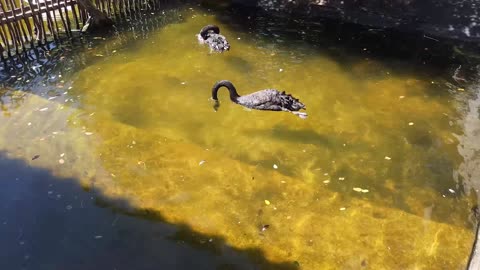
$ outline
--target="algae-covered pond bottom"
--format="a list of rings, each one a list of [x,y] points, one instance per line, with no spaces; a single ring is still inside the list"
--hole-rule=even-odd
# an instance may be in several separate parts
[[[0,124],[0,177],[2,184],[0,191],[0,250],[5,256],[0,262],[1,269],[375,269],[461,269],[465,267],[474,237],[471,208],[477,204],[478,150],[478,87],[457,85],[447,76],[410,64],[408,60],[379,58],[367,47],[355,53],[339,45],[324,47],[314,36],[321,36],[322,27],[298,28],[259,17],[231,18],[218,11],[187,5],[154,16],[157,27],[142,32],[128,31],[102,39],[94,38],[84,49],[59,48],[56,53],[64,53],[45,71],[46,64],[34,66],[31,71],[9,78],[8,87],[2,90]],[[247,110],[229,101],[227,91],[219,91],[221,107],[215,112],[210,96],[211,85],[222,79],[232,80],[241,95],[267,88],[276,88],[293,94],[307,105],[308,119],[301,119],[289,113]],[[230,41],[231,50],[224,54],[209,54],[208,49],[199,45],[195,36],[205,24],[220,25],[221,31]]]

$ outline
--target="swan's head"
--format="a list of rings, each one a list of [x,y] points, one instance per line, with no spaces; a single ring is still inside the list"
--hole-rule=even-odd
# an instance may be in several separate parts
[[[215,112],[218,111],[218,110],[220,106],[220,104],[218,100],[214,100],[214,103],[213,108]]]

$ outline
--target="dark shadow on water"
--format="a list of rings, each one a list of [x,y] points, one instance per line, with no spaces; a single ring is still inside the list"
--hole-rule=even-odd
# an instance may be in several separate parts
[[[351,23],[347,23],[337,19],[322,17],[291,15],[286,10],[277,12],[270,11],[266,12],[258,8],[246,8],[241,5],[223,5],[210,1],[204,6],[213,9],[218,19],[236,31],[246,33],[255,39],[258,45],[275,43],[288,50],[295,50],[307,44],[319,53],[332,58],[344,68],[349,70],[353,63],[363,59],[380,60],[385,67],[395,69],[397,73],[409,75],[413,72],[427,77],[444,76],[454,83],[450,77],[453,73],[453,69],[461,65],[464,72],[469,73],[465,77],[471,80],[471,73],[476,78],[476,71],[475,66],[480,63],[480,48],[477,44],[453,40],[431,38],[420,31],[394,29],[390,28],[377,28]]]
[[[47,170],[33,167],[20,160],[9,159],[1,152],[0,157],[0,177],[1,181],[0,198],[0,251],[2,255],[0,262],[0,269],[32,269],[36,270],[57,269],[81,270],[90,269],[180,269],[287,269],[297,269],[296,262],[272,263],[265,259],[261,251],[255,249],[247,250],[239,250],[228,246],[222,238],[214,235],[206,235],[196,232],[186,225],[165,223],[162,214],[151,210],[132,209],[126,200],[111,201],[103,198],[100,192],[95,190],[86,191],[75,179],[60,179],[54,176]]]
[[[272,129],[264,130],[251,130],[247,132],[249,135],[269,137],[269,138],[291,142],[295,142],[303,144],[309,144],[327,146],[325,147],[332,146],[338,142],[336,138],[332,136],[323,135],[318,133],[311,129],[293,130],[287,126],[281,125],[275,125]]]

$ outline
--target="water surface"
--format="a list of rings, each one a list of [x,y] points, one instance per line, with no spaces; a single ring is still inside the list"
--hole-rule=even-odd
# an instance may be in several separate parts
[[[271,264],[284,263],[305,269],[460,269],[465,266],[473,239],[470,209],[477,200],[462,183],[472,170],[465,169],[464,154],[458,147],[473,147],[463,144],[465,111],[461,109],[470,92],[433,73],[419,72],[405,62],[394,63],[356,54],[343,56],[342,61],[307,40],[290,38],[272,32],[243,30],[233,21],[219,20],[213,12],[197,7],[187,7],[168,14],[176,18],[157,30],[148,31],[148,37],[124,44],[119,36],[109,38],[103,50],[85,48],[85,61],[91,61],[81,69],[61,78],[54,74],[32,94],[10,90],[3,97],[8,101],[1,116],[0,145],[8,157],[24,160],[32,166],[46,169],[56,176],[74,178],[85,188],[97,190],[113,205],[125,211],[148,209],[170,224],[181,224],[202,235],[210,235],[223,239],[227,245],[239,250],[258,250]],[[221,105],[218,111],[213,110],[209,91],[215,82],[223,79],[232,80],[241,95],[266,88],[276,88],[293,94],[306,104],[309,117],[304,120],[288,113],[247,110],[229,101],[226,89],[219,92]],[[231,51],[224,54],[210,54],[208,49],[197,44],[195,35],[205,24],[216,23],[231,43]]]

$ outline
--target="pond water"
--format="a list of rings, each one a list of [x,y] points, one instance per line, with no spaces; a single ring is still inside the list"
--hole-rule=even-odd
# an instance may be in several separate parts
[[[217,269],[424,269],[464,269],[474,237],[471,209],[476,204],[475,185],[470,182],[476,174],[475,135],[471,125],[479,125],[474,111],[479,101],[466,102],[476,89],[456,86],[441,74],[418,69],[406,61],[390,61],[372,57],[367,48],[354,54],[337,46],[326,48],[308,38],[312,32],[295,29],[277,32],[283,25],[256,18],[257,28],[242,27],[242,21],[226,18],[206,8],[187,6],[153,16],[162,26],[137,33],[130,31],[104,39],[92,39],[90,44],[74,54],[67,48],[58,48],[57,53],[65,53],[54,67],[41,76],[10,78],[14,87],[3,90],[0,135],[0,149],[8,160],[18,160],[33,168],[44,170],[58,179],[47,184],[72,182],[85,188],[71,190],[71,197],[101,198],[101,205],[129,216],[130,224],[156,220],[186,229],[186,236],[175,239],[200,250],[213,249],[214,257],[234,253],[253,264],[221,264]],[[307,105],[308,119],[301,119],[289,113],[247,110],[230,102],[225,88],[219,91],[220,107],[216,112],[210,97],[212,84],[223,79],[232,81],[241,95],[270,87],[288,91]],[[147,241],[149,232],[160,238],[155,230],[142,229],[145,235],[136,238],[120,234],[112,239],[107,225],[101,236],[92,231],[93,240],[109,241],[105,248],[129,248],[146,243],[141,250],[166,254],[183,252],[169,246],[159,247]],[[232,46],[225,54],[210,54],[208,48],[199,45],[195,36],[205,24],[218,24]],[[71,199],[63,212],[75,215],[79,199]],[[150,269],[153,255],[136,264],[136,269]],[[84,223],[74,218],[68,222],[81,231]],[[162,267],[166,269],[192,269],[173,263]],[[63,239],[65,243],[83,252],[76,242]],[[6,215],[14,216],[15,203],[11,203]],[[56,195],[43,187],[46,197]],[[125,247],[117,242],[127,236]],[[25,269],[40,269],[32,263]],[[48,212],[36,220],[48,219]],[[1,181],[15,181],[13,176]]]

